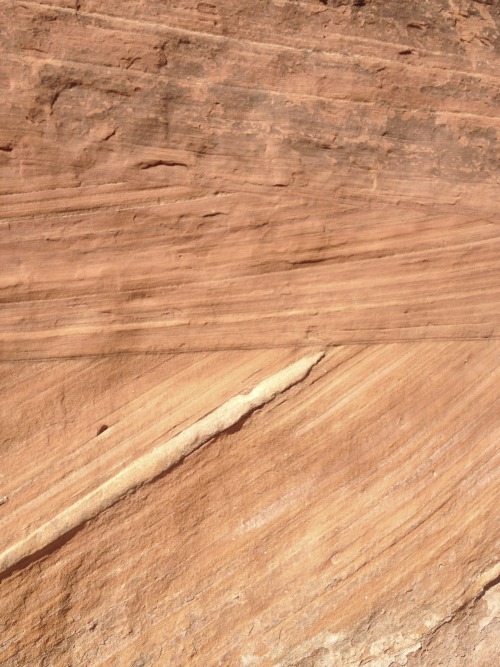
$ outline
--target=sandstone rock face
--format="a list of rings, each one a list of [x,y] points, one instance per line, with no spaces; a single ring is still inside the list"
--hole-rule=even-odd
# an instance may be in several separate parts
[[[429,0],[417,3],[370,0],[141,0],[56,0],[46,2],[3,0],[0,24],[0,370],[3,401],[0,407],[0,664],[5,667],[199,665],[307,667],[490,666],[498,661],[499,625],[500,246],[498,172],[500,5],[496,0]]]

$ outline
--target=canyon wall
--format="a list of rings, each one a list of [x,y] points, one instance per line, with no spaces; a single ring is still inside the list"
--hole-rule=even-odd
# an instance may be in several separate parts
[[[2,0],[0,21],[0,369],[3,402],[0,406],[0,665],[7,667],[217,665],[249,667],[413,667],[493,665],[499,640],[500,265],[498,139],[500,124],[500,3],[495,0],[205,0],[54,0],[50,2]]]

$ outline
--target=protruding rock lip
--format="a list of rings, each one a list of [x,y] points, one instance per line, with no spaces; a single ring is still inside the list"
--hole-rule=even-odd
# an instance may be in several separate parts
[[[166,442],[141,456],[108,480],[0,554],[0,578],[7,576],[24,562],[28,563],[45,554],[50,546],[70,536],[86,522],[114,504],[126,495],[168,471],[197,449],[238,422],[244,417],[259,408],[307,377],[311,370],[324,356],[325,352],[320,352],[304,357],[257,384],[250,392],[233,396],[219,407]]]

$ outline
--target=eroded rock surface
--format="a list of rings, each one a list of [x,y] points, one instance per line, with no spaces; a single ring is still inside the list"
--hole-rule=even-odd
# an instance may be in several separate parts
[[[494,0],[430,0],[413,4],[392,0],[176,0],[172,2],[79,0],[44,2],[3,0],[0,18],[0,372],[3,399],[0,408],[0,664],[9,667],[191,665],[310,667],[493,666],[498,646],[500,365],[500,258],[498,165],[500,4]],[[232,422],[226,421],[187,456],[102,502],[113,483],[205,420],[234,397],[246,397],[301,360],[315,358],[307,372]]]
[[[196,350],[400,340],[485,338],[498,335],[497,136],[499,124],[498,40],[499,4],[441,0],[411,5],[399,2],[233,2],[69,2],[3,2],[1,76],[4,99],[0,113],[0,172],[3,263],[1,332],[4,358],[34,358],[133,351]]]

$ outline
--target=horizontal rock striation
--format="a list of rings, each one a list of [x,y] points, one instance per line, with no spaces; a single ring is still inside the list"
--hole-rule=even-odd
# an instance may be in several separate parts
[[[498,221],[498,131],[500,127],[500,3],[495,0],[257,0],[119,0],[2,0],[0,15],[0,517],[0,667],[185,667],[439,667],[491,667],[499,644],[500,235]]]

